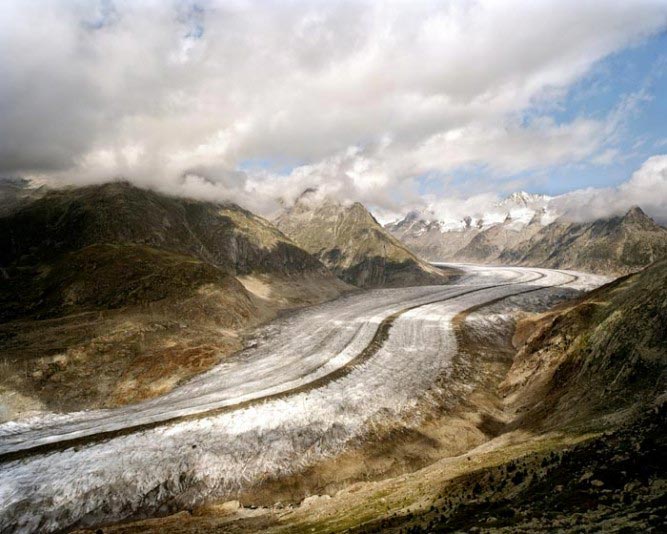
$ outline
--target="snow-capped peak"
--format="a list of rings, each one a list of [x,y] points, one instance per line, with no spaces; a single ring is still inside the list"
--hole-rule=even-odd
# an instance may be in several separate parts
[[[549,203],[552,197],[545,195],[528,193],[524,191],[520,191],[511,194],[508,196],[497,205],[502,206],[515,206],[534,207],[538,205],[543,206]]]
[[[483,230],[492,226],[501,224],[518,230],[527,225],[533,223],[544,225],[549,224],[559,216],[550,206],[553,197],[545,195],[528,193],[524,191],[520,191],[511,194],[503,200],[480,207],[479,211],[468,213],[441,212],[435,213],[430,209],[410,212],[402,221],[398,221],[390,226],[406,231],[411,228],[420,233],[425,232],[427,227],[436,228],[442,233],[472,230]]]

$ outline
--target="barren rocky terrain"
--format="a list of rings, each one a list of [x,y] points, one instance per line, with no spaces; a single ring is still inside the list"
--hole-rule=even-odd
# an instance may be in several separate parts
[[[667,309],[665,260],[641,272],[615,281],[573,301],[562,293],[556,308],[547,308],[540,290],[478,306],[457,316],[455,332],[462,366],[456,365],[430,403],[438,408],[415,419],[406,418],[392,428],[378,428],[372,438],[351,446],[343,455],[314,464],[298,476],[266,481],[255,490],[239,494],[240,502],[212,503],[162,518],[105,527],[104,532],[340,532],[499,532],[662,531],[665,527],[667,484],[664,473],[666,397],[665,313]],[[524,311],[516,315],[518,303]]]
[[[413,253],[381,226],[361,203],[346,204],[329,197],[320,198],[317,191],[306,191],[297,200],[294,205],[287,208],[275,219],[276,225],[305,249],[317,257],[339,277],[349,283],[363,288],[440,284],[445,283],[457,274],[452,268],[437,269]]]
[[[69,411],[78,409],[117,406],[160,395],[218,363],[221,358],[242,348],[247,330],[276,316],[279,311],[321,302],[353,289],[332,275],[320,262],[294,244],[268,222],[232,204],[223,205],[173,198],[119,182],[100,186],[44,191],[17,204],[0,221],[0,366],[0,421],[22,417],[41,411]]]

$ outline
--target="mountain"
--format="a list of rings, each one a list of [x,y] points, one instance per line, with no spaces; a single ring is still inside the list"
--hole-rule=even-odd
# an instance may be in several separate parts
[[[350,289],[322,264],[263,219],[231,203],[219,204],[166,196],[121,182],[95,186],[48,191],[0,218],[0,343],[5,371],[0,379],[0,396],[10,390],[14,411],[22,412],[47,406],[53,410],[113,405],[163,393],[180,381],[213,365],[223,355],[241,348],[243,329],[274,316],[281,309],[317,302],[332,298]]]
[[[520,414],[519,424],[537,424],[545,428],[591,421],[601,426],[610,425],[610,421],[596,420],[606,414],[618,413],[627,418],[630,408],[647,407],[667,390],[667,328],[667,259],[663,259],[634,274],[624,276],[587,294],[579,299],[519,324],[517,331],[525,339],[501,388],[509,404]]]
[[[508,248],[500,254],[499,261],[505,263],[567,269],[575,269],[592,272],[621,274],[635,271],[659,259],[667,256],[667,230],[657,224],[638,207],[633,207],[624,215],[583,223],[568,222],[560,219],[541,229],[528,240]]]
[[[412,211],[403,219],[386,225],[385,229],[416,253],[423,257],[433,261],[450,259],[454,257],[457,252],[468,244],[481,230],[477,227],[472,225],[472,219],[467,217],[462,228],[457,224],[451,229],[444,221],[434,220],[416,211]]]
[[[412,253],[399,241],[387,232],[360,203],[344,204],[329,198],[318,198],[316,191],[310,190],[300,196],[293,206],[282,212],[274,221],[280,229],[320,260],[342,279],[359,287],[384,287],[438,284],[445,283],[454,272],[435,268]]]
[[[7,215],[14,211],[24,204],[41,196],[47,189],[43,186],[36,186],[29,181],[22,178],[0,177],[0,217]]]
[[[474,235],[467,244],[459,249],[455,254],[456,259],[460,260],[483,263],[496,261],[506,249],[519,245],[529,239],[543,228],[539,214],[537,214],[527,223],[513,221],[509,214],[501,224],[494,224]]]
[[[268,222],[233,204],[217,204],[167,196],[134,187],[126,182],[116,182],[98,186],[52,191],[0,221],[0,263],[5,266],[16,260],[19,265],[32,265],[44,260],[97,243],[133,243],[176,251],[196,257],[230,273],[245,274],[254,271],[288,273],[312,270],[326,271],[319,262],[288,239]]]
[[[509,246],[513,246],[531,237],[543,226],[553,221],[558,215],[552,207],[552,197],[531,194],[524,192],[516,192],[484,211],[472,212],[461,217],[453,217],[446,214],[438,215],[430,211],[420,212],[412,211],[402,220],[386,225],[386,229],[412,250],[431,261],[456,260],[487,262],[496,260],[502,251]]]
[[[386,225],[386,229],[414,251],[433,261],[446,260],[480,263],[498,263],[571,269],[612,274],[620,274],[636,271],[667,254],[667,230],[654,222],[637,206],[623,216],[618,216],[582,223],[570,221],[558,211],[558,198],[520,192],[515,193],[481,213],[471,214],[459,219],[444,216],[436,217],[433,213],[412,211],[402,220]]]

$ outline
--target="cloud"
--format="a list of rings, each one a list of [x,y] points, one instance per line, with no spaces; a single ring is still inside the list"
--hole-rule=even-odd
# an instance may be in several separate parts
[[[625,213],[631,206],[639,206],[650,216],[663,225],[667,224],[667,154],[651,156],[638,170],[634,172],[629,180],[614,188],[590,188],[574,191],[558,197],[554,202],[554,206],[568,218],[577,221],[587,221]]]
[[[619,154],[619,150],[615,148],[608,148],[590,160],[597,165],[608,166],[615,162],[618,158]]]
[[[33,2],[7,0],[0,5],[0,115],[0,173],[37,176],[55,183],[92,183],[121,176],[143,185],[190,196],[232,199],[266,214],[276,207],[276,197],[293,198],[301,188],[317,185],[344,197],[366,201],[388,211],[419,201],[418,175],[449,172],[462,166],[481,165],[497,174],[521,172],[608,154],[605,144],[620,121],[616,113],[605,118],[581,117],[558,123],[547,114],[533,113],[529,120],[522,118],[526,110],[548,109],[600,59],[659,30],[667,15],[664,1],[555,1],[349,2],[303,2],[216,1],[188,2],[49,0]],[[273,162],[265,170],[242,170],[249,160]],[[297,166],[283,176],[278,168]]]

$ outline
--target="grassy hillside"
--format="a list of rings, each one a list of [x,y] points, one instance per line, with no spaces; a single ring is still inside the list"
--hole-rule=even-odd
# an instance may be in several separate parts
[[[529,335],[502,387],[512,405],[521,414],[516,424],[536,423],[543,427],[586,422],[596,418],[602,427],[609,423],[600,417],[650,403],[667,390],[667,260],[662,260],[635,274],[621,278],[591,293],[574,304],[520,324],[523,336]]]

